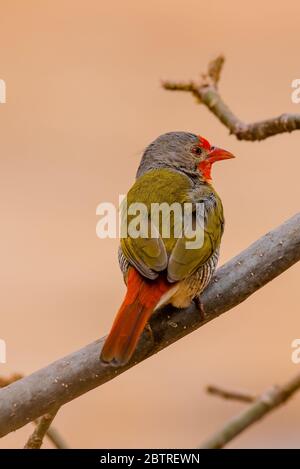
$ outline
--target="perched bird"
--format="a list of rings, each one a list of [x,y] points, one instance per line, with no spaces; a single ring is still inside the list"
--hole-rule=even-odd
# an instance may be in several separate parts
[[[131,204],[143,204],[147,209],[147,220],[149,224],[148,237],[134,236],[129,232],[125,237],[121,238],[119,253],[119,262],[127,288],[126,296],[117,314],[109,334],[102,349],[100,357],[103,362],[119,365],[125,365],[133,355],[139,339],[152,313],[168,303],[178,308],[186,308],[194,299],[201,309],[199,296],[210,281],[218,261],[220,244],[224,226],[222,201],[212,186],[211,167],[214,162],[235,157],[231,152],[212,146],[205,138],[186,132],[170,132],[160,136],[145,149],[137,172],[136,181],[127,194],[126,207],[123,211],[122,219],[129,225],[133,217],[128,214]],[[165,227],[161,220],[154,226],[153,216],[151,211],[152,205],[166,203],[170,207],[175,203],[181,207],[189,204],[195,238],[199,229],[202,233],[202,242],[190,249],[187,244],[188,238],[184,231],[179,238],[174,235],[176,224],[175,216],[170,217],[170,233],[167,237],[163,232]],[[202,224],[196,210],[197,204],[202,204],[203,210]]]

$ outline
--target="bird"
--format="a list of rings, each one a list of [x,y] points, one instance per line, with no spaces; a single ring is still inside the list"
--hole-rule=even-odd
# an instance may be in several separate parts
[[[154,140],[144,151],[136,174],[136,180],[126,196],[126,205],[121,210],[121,220],[127,229],[134,218],[128,208],[135,204],[141,204],[148,210],[140,219],[148,222],[146,236],[138,236],[128,230],[121,239],[118,255],[119,263],[127,289],[125,296],[100,353],[100,359],[104,363],[116,366],[126,365],[132,357],[142,333],[155,311],[168,304],[178,308],[186,308],[194,301],[199,308],[200,313],[203,312],[200,296],[209,283],[217,266],[219,256],[221,239],[224,231],[224,217],[221,199],[213,187],[211,173],[212,165],[217,161],[235,158],[231,152],[212,145],[204,137],[190,132],[177,131],[163,134]],[[188,247],[188,234],[182,230],[178,236],[174,236],[176,225],[182,228],[183,216],[178,223],[174,215],[169,218],[170,232],[168,236],[162,230],[167,227],[161,220],[154,222],[151,207],[166,204],[171,207],[175,204],[180,207],[189,206],[195,240],[198,232],[202,234],[202,242],[192,248]],[[197,212],[197,206],[202,206],[202,219]]]

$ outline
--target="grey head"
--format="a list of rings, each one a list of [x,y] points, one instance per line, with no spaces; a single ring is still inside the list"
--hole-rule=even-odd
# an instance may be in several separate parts
[[[161,168],[169,168],[184,172],[189,175],[199,175],[197,168],[199,163],[205,156],[206,152],[205,148],[199,148],[199,136],[191,133],[180,131],[170,132],[161,135],[148,146],[143,153],[136,177],[139,177],[151,170]]]

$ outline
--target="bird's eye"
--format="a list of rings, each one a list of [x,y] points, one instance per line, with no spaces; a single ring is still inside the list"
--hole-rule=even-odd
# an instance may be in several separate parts
[[[192,148],[192,153],[196,154],[197,155],[201,155],[202,151],[202,150],[199,146],[195,146],[193,147]]]

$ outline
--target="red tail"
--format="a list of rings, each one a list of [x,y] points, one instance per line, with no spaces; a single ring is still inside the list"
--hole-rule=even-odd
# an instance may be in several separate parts
[[[134,351],[145,326],[158,302],[162,296],[171,286],[163,277],[153,281],[144,279],[134,268],[130,268],[128,275],[127,288],[127,293],[115,319],[109,335],[106,340],[102,350],[100,358],[105,362],[113,362],[118,365],[123,365],[129,361]]]

